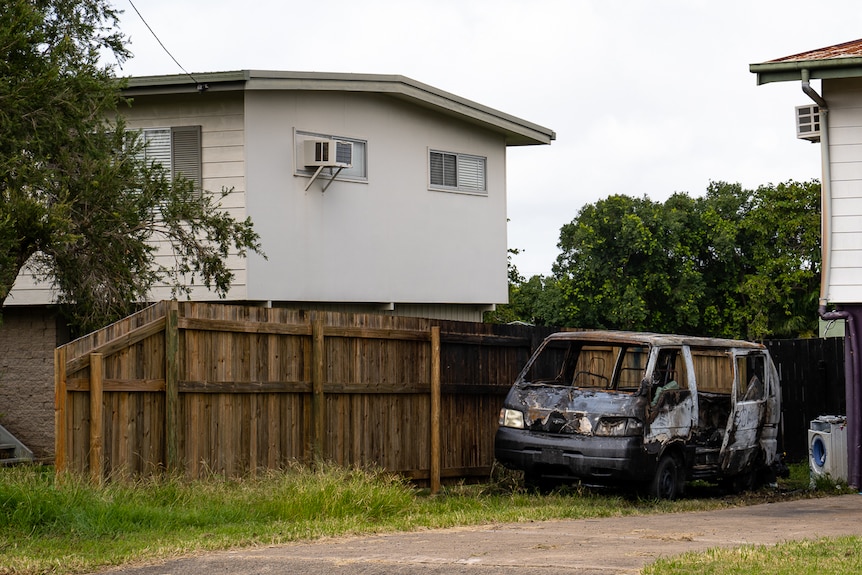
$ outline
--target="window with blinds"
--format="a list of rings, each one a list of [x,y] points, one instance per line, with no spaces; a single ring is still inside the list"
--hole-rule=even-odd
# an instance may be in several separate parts
[[[453,153],[431,150],[429,160],[430,188],[435,189],[474,193],[487,193],[486,184],[486,158],[472,155]]]
[[[149,162],[154,162],[162,165],[168,173],[171,179],[181,176],[193,182],[199,195],[202,189],[201,130],[201,126],[177,126],[168,128],[150,128],[141,130],[141,137],[145,145],[144,152],[144,158]]]

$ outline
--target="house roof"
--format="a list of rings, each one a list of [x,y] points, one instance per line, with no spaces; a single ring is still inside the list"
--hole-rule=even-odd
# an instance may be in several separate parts
[[[287,90],[365,92],[384,94],[413,103],[505,135],[508,146],[548,144],[557,137],[552,130],[460,97],[400,75],[381,75],[367,74],[242,70],[236,71],[194,74],[194,80],[188,75],[145,76],[128,78],[124,94],[131,97],[147,95],[196,93],[202,85],[209,91]]]
[[[810,79],[829,79],[855,77],[862,77],[862,39],[851,41],[780,58],[749,66],[751,72],[757,74],[757,85],[773,82],[801,80],[803,70],[808,70]]]

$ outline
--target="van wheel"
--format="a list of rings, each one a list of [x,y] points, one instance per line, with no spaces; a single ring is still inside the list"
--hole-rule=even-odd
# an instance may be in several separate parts
[[[649,493],[653,498],[672,500],[677,498],[682,493],[684,480],[682,473],[682,467],[676,457],[668,454],[662,457],[658,464],[657,468],[649,489]]]

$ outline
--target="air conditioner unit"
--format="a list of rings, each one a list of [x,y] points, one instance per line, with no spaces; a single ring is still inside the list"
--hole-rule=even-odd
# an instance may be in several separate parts
[[[807,140],[813,142],[819,142],[821,134],[820,113],[819,107],[815,105],[809,105],[805,106],[796,106],[796,126],[797,138]]]
[[[307,167],[331,167],[348,168],[352,167],[353,149],[353,143],[345,141],[325,139],[312,139],[304,141],[304,165]]]

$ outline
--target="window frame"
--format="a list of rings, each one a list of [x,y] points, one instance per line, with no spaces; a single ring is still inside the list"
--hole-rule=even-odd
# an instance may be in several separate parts
[[[194,183],[196,196],[200,197],[203,192],[202,153],[202,130],[200,125],[183,125],[181,126],[163,126],[139,128],[135,129],[144,143],[143,157],[147,162],[154,161],[162,165],[165,169],[172,183],[179,174]],[[152,155],[148,153],[148,142],[153,138],[147,134],[161,133],[166,133],[167,139],[167,149]]]
[[[317,168],[305,168],[303,164],[304,142],[311,139],[322,139],[346,141],[353,143],[353,168],[342,168],[335,179],[339,181],[345,181],[359,183],[368,183],[368,141],[360,138],[311,131],[294,128],[294,176],[305,177],[313,177]],[[323,168],[321,173],[330,177],[337,172],[339,168]]]
[[[487,157],[475,154],[448,151],[435,148],[428,148],[428,189],[431,190],[484,196],[488,196]],[[455,181],[451,186],[447,172],[448,158],[454,159]],[[435,163],[442,167],[443,173],[439,175],[440,179],[435,180],[437,169]],[[469,185],[471,180],[481,180],[481,186]],[[435,162],[435,155],[440,155],[441,161]]]

